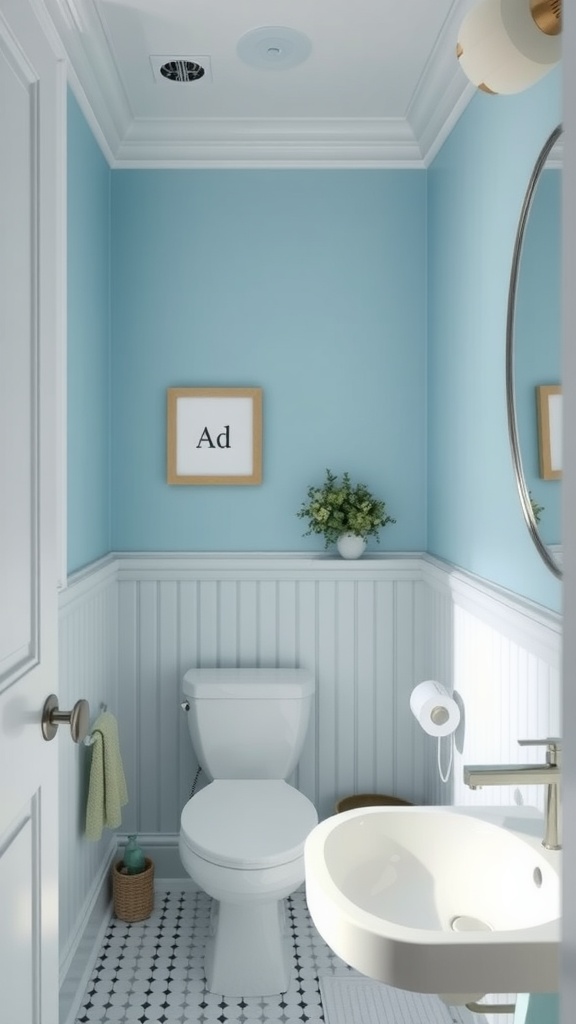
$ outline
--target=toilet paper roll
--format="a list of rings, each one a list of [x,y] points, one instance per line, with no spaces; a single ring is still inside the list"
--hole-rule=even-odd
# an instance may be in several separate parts
[[[415,687],[410,696],[410,709],[425,732],[432,736],[440,737],[452,734],[456,729],[460,721],[460,710],[457,704],[450,696],[444,687],[435,680],[426,680]]]

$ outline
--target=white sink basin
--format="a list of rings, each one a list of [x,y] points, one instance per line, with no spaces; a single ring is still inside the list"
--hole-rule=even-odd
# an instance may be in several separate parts
[[[411,807],[373,807],[341,813],[319,824],[310,834],[305,845],[306,893],[311,916],[322,937],[343,960],[368,976],[401,989],[439,994],[555,991],[558,987],[558,956],[560,933],[560,854],[542,847],[543,822],[539,813],[529,808]]]

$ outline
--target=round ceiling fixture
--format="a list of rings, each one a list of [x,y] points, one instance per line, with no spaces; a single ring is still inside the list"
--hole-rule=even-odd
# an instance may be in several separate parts
[[[180,82],[192,82],[204,76],[206,70],[199,64],[192,61],[179,59],[181,60],[172,60],[165,63],[160,67],[160,72],[163,77],[171,81]]]
[[[467,14],[460,27],[456,52],[461,68],[472,83],[482,91],[494,94],[513,94],[528,88],[550,71],[561,59],[562,0],[480,0]]]
[[[312,49],[312,44],[309,38],[302,33],[287,27],[278,26],[274,27],[262,27],[250,31],[241,37],[237,46],[237,52],[240,58],[248,65],[259,69],[280,70],[285,70],[298,65],[307,59]]]

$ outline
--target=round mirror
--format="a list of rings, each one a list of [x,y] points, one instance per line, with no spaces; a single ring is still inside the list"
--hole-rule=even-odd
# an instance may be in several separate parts
[[[558,125],[542,148],[529,181],[520,216],[513,256],[509,288],[506,343],[506,389],[509,436],[515,475],[524,518],[537,550],[548,567],[558,578],[562,577],[560,536],[561,424],[561,161],[558,144],[563,128]]]

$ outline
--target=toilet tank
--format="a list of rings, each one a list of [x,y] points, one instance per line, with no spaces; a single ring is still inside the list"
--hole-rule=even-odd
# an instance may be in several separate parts
[[[187,716],[192,743],[199,763],[210,779],[285,779],[290,776],[300,757],[308,725],[315,686],[314,676],[309,671],[301,669],[242,669],[191,669],[184,675],[183,692],[190,705]]]

